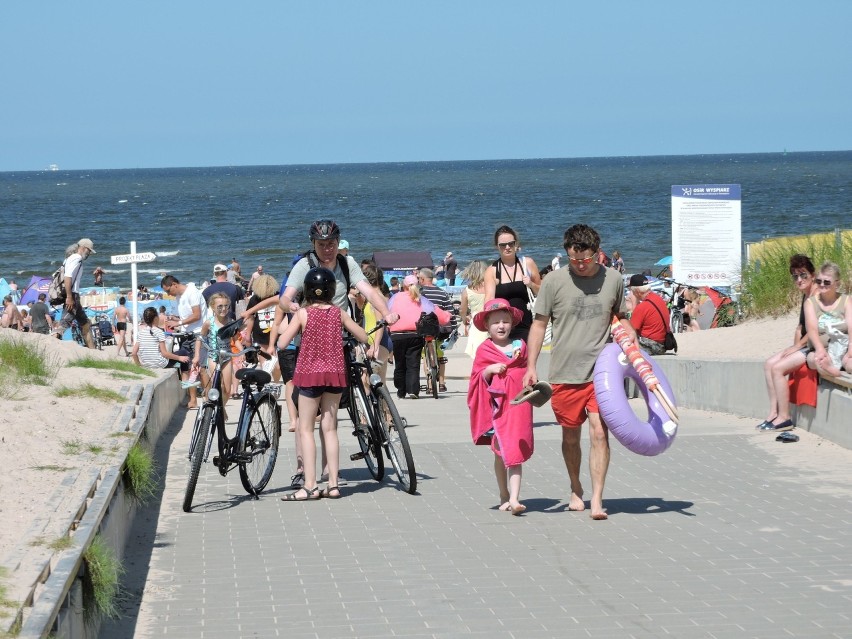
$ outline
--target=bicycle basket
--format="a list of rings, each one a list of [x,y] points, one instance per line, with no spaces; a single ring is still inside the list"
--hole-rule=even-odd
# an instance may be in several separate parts
[[[437,337],[440,333],[440,328],[439,321],[436,314],[433,312],[428,313],[422,313],[416,324],[417,334],[423,337]]]

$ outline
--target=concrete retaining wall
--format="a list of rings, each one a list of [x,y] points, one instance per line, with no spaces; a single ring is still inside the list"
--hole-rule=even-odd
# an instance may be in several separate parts
[[[678,404],[685,407],[728,413],[754,418],[758,421],[765,419],[769,401],[764,380],[763,361],[738,361],[694,360],[670,356],[654,358],[663,370],[675,393]],[[852,391],[821,378],[818,392],[817,407],[803,406],[793,406],[793,419],[798,427],[823,437],[852,450]]]
[[[81,505],[85,510],[73,535],[74,546],[53,556],[42,572],[43,579],[33,587],[31,609],[21,611],[19,616],[23,621],[18,637],[32,639],[49,637],[60,639],[96,638],[101,626],[97,620],[86,622],[83,613],[82,578],[85,567],[82,557],[97,533],[114,550],[118,559],[122,560],[137,506],[124,492],[123,459],[120,464],[108,469],[92,488],[91,503]],[[133,443],[144,437],[151,447],[170,421],[184,393],[172,375],[149,384],[130,388],[127,393],[135,402],[123,409],[118,426],[134,434]]]

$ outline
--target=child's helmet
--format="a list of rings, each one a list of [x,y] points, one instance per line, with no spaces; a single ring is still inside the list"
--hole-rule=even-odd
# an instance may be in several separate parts
[[[329,303],[331,303],[335,293],[337,282],[333,272],[328,269],[321,267],[317,267],[310,270],[307,274],[304,281],[304,290],[305,300],[310,303],[319,301]]]
[[[309,235],[311,241],[331,239],[339,239],[341,233],[338,225],[333,220],[318,220],[313,223],[310,228]]]

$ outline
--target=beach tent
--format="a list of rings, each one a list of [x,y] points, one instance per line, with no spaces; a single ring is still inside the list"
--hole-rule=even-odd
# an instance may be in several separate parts
[[[375,252],[372,257],[377,266],[384,271],[405,271],[409,272],[416,269],[425,268],[433,268],[433,264],[430,252],[402,251],[388,251],[386,252]]]
[[[9,295],[11,290],[5,278],[0,278],[0,300],[7,295]]]
[[[21,296],[20,304],[25,305],[31,302],[36,302],[40,293],[47,294],[49,285],[51,281],[51,277],[32,276],[31,280]]]

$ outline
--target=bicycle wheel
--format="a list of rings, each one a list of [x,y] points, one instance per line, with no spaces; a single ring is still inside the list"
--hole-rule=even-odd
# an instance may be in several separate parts
[[[207,405],[202,408],[202,414],[199,428],[194,431],[193,438],[190,447],[191,452],[190,457],[190,471],[186,486],[183,507],[184,512],[190,512],[192,507],[192,500],[194,495],[206,444],[207,438],[213,430],[214,416],[214,406]]]
[[[353,400],[350,404],[349,412],[353,422],[354,433],[358,440],[362,456],[371,475],[375,480],[380,481],[384,475],[384,464],[380,444],[373,435],[379,431],[375,425],[370,424],[371,414],[368,408],[368,401],[363,388],[360,384],[353,388]]]
[[[426,343],[427,387],[427,392],[431,393],[434,398],[437,399],[439,387],[438,382],[438,365],[434,341],[430,341]]]
[[[239,466],[240,479],[245,490],[254,496],[263,490],[271,477],[277,459],[280,431],[280,412],[275,398],[270,393],[262,393],[250,415],[247,427],[241,430],[239,446],[239,454],[244,461],[240,461]]]
[[[381,430],[386,442],[385,451],[396,472],[397,478],[405,491],[410,494],[414,494],[416,490],[416,479],[414,463],[404,424],[393,401],[386,387],[382,386],[374,389],[376,394],[378,419]]]
[[[671,324],[671,332],[676,334],[683,332],[683,317],[681,311],[673,311],[670,322]]]

